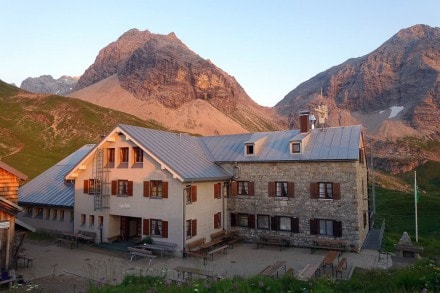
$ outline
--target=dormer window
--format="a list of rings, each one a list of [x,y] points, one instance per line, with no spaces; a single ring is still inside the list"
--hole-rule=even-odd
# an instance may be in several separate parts
[[[246,144],[245,147],[245,154],[248,155],[252,155],[256,154],[253,152],[255,151],[254,148],[254,144]]]
[[[301,153],[301,143],[299,142],[292,142],[291,145],[291,152],[292,154]]]

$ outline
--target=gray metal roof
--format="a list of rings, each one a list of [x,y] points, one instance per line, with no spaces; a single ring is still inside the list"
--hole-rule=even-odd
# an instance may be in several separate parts
[[[69,207],[73,208],[74,202],[74,187],[73,183],[65,183],[64,176],[90,152],[95,145],[89,144],[82,147],[73,153],[26,184],[19,188],[19,196],[18,201],[19,205],[33,205]]]
[[[309,131],[308,135],[300,134],[298,130],[292,130],[203,137],[190,136],[186,134],[173,133],[126,125],[119,125],[120,129],[124,131],[135,143],[147,150],[186,181],[191,180],[200,180],[231,178],[231,173],[221,167],[220,163],[231,162],[263,162],[286,161],[327,161],[354,160],[358,159],[362,127],[358,125],[354,126],[334,127],[322,129],[313,129]],[[290,143],[294,138],[303,140],[301,154],[290,154]],[[256,143],[255,155],[246,155],[244,146],[249,143]]]

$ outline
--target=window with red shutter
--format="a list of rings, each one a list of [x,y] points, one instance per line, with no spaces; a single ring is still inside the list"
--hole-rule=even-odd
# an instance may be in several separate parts
[[[268,182],[268,196],[271,197],[275,197],[276,190],[275,187],[275,182]]]
[[[233,196],[237,196],[238,194],[238,183],[237,181],[233,181],[231,184],[231,195]]]
[[[162,197],[164,198],[168,198],[168,182],[164,181],[163,183],[162,181],[163,188],[163,192]]]
[[[197,202],[197,186],[193,185],[191,187],[191,201],[193,202]]]
[[[192,236],[196,236],[197,234],[197,219],[193,219],[195,220],[192,220],[191,225],[191,234]]]
[[[113,195],[117,195],[117,190],[118,182],[115,180],[114,179],[111,183],[111,194]]]
[[[221,183],[215,183],[214,186],[214,198],[221,198]]]
[[[339,200],[341,199],[340,184],[341,183],[334,183],[332,184],[333,190],[333,199],[335,200]]]
[[[294,198],[294,182],[288,182],[288,188],[287,186],[288,193],[288,197],[290,198]]]
[[[316,199],[319,198],[319,187],[318,183],[314,182],[316,183],[310,183],[310,196],[312,199]]]
[[[89,180],[84,180],[83,183],[83,192],[84,194],[88,194],[89,192]]]
[[[145,197],[149,197],[150,195],[150,182],[148,181],[144,181],[143,188],[143,196]]]
[[[162,221],[162,238],[168,238],[168,221]]]
[[[133,196],[133,181],[128,181],[127,196]]]
[[[249,196],[253,196],[255,195],[254,186],[254,182],[249,182]]]

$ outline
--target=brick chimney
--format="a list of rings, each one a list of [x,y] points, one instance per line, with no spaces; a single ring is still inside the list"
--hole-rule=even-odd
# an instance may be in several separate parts
[[[300,128],[300,132],[303,133],[307,133],[310,129],[310,122],[309,118],[310,112],[306,110],[303,110],[299,112]]]

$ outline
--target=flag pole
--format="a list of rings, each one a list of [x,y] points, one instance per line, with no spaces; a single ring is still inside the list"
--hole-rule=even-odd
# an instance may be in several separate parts
[[[416,243],[418,243],[418,222],[417,205],[417,200],[418,202],[417,193],[418,191],[416,179],[416,171],[414,171],[414,193],[415,211],[415,227],[416,239]]]

